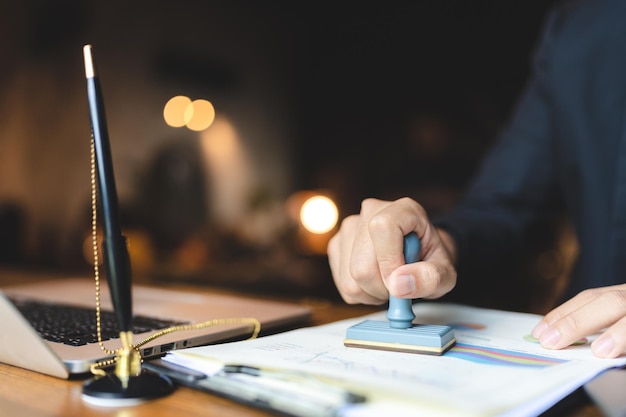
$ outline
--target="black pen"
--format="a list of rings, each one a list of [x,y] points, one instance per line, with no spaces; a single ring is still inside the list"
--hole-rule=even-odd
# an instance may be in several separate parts
[[[97,177],[100,207],[103,219],[104,230],[103,251],[108,284],[119,329],[121,348],[116,351],[114,375],[99,375],[83,384],[83,398],[102,404],[109,402],[113,405],[119,405],[156,398],[171,393],[174,387],[170,379],[162,375],[142,371],[142,360],[140,352],[133,343],[132,318],[131,269],[126,239],[122,234],[119,218],[117,195],[104,107],[104,103],[93,58],[91,45],[85,45],[83,50],[92,136],[92,155],[94,159],[92,163],[93,175]],[[96,264],[94,266],[96,281],[98,277]],[[95,215],[92,223],[95,228]]]
[[[118,203],[107,127],[103,99],[91,50],[91,45],[86,45],[83,49],[91,126],[96,157],[98,184],[104,229],[103,251],[106,271],[113,305],[122,338],[122,343],[128,342],[132,336],[132,308],[131,285],[131,271],[126,239],[122,234],[118,214]]]

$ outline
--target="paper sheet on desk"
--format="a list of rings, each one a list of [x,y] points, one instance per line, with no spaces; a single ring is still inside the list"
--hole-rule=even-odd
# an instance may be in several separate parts
[[[188,349],[171,353],[164,359],[211,373],[217,370],[216,363],[237,364],[302,371],[342,381],[354,391],[368,396],[368,402],[346,409],[346,416],[379,416],[391,411],[396,415],[461,416],[527,416],[541,413],[605,369],[626,364],[626,358],[610,360],[594,358],[587,343],[558,351],[547,350],[527,337],[540,318],[536,315],[475,308],[460,305],[419,302],[414,307],[417,323],[446,324],[454,327],[458,344],[442,356],[434,356],[344,347],[343,341],[347,327],[366,319],[386,320],[384,312],[357,319],[344,320],[326,325],[301,329],[253,340]]]

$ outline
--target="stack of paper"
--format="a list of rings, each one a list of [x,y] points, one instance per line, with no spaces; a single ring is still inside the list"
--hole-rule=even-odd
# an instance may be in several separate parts
[[[385,312],[357,319],[345,320],[326,325],[301,329],[253,340],[188,349],[171,353],[164,360],[198,370],[210,376],[220,371],[224,365],[244,365],[262,369],[279,369],[298,377],[303,375],[322,384],[345,388],[354,394],[363,396],[366,401],[346,404],[339,413],[346,416],[416,415],[439,416],[526,416],[539,414],[604,370],[626,364],[626,357],[610,360],[593,357],[589,345],[593,338],[560,351],[546,350],[530,337],[530,331],[541,318],[537,315],[482,309],[458,305],[420,302],[414,306],[417,323],[450,325],[454,328],[457,344],[442,356],[380,351],[345,347],[343,341],[347,327],[366,319],[385,320]]]

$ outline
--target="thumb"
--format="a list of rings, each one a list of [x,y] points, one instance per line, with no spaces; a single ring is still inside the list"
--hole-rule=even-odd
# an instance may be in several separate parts
[[[450,260],[445,250],[435,250],[427,259],[414,263],[402,265],[395,269],[384,281],[387,288],[391,296],[402,298],[438,298],[450,291],[454,286],[456,282],[456,270]]]

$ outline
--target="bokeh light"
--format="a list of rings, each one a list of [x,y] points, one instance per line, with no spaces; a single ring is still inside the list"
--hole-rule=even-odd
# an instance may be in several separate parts
[[[164,119],[167,124],[172,127],[181,127],[186,125],[189,120],[187,117],[187,110],[190,106],[192,102],[190,98],[185,96],[175,96],[168,101],[164,107],[163,114]]]
[[[312,233],[321,234],[327,233],[334,228],[337,223],[338,217],[338,210],[334,202],[328,197],[320,195],[316,195],[306,200],[302,206],[300,213],[300,220],[305,228]]]
[[[207,100],[199,99],[193,101],[187,108],[185,112],[185,119],[187,119],[186,125],[190,130],[197,131],[201,131],[207,129],[213,122],[215,118],[215,113],[214,106]]]
[[[195,131],[202,131],[210,127],[215,119],[215,110],[213,105],[210,101],[203,99],[199,99],[192,101],[189,97],[180,95],[171,98],[164,107],[163,112],[163,116],[165,121],[169,126],[178,128],[185,126],[189,129]]]

